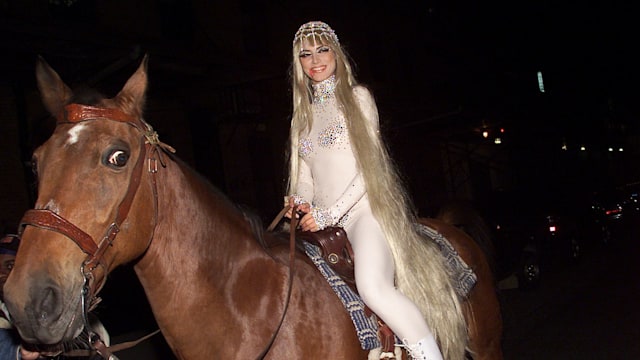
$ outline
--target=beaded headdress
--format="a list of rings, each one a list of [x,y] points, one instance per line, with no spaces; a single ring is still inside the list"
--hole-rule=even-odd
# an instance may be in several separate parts
[[[293,44],[299,41],[301,42],[305,39],[309,37],[317,36],[322,37],[333,40],[336,44],[340,44],[338,38],[334,30],[327,24],[323,22],[319,21],[311,21],[304,24],[299,28],[294,37]]]

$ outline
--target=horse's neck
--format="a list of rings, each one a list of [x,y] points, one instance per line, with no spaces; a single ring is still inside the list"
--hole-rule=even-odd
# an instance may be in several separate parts
[[[180,163],[169,162],[166,169],[162,169],[157,175],[158,201],[158,219],[153,240],[148,251],[151,255],[165,257],[178,261],[185,261],[189,263],[180,266],[217,266],[211,263],[211,255],[241,257],[248,253],[247,248],[255,248],[255,253],[260,253],[250,226],[243,215],[226,197],[185,165]],[[224,268],[217,268],[219,272]]]
[[[175,312],[180,303],[215,310],[220,313],[232,312],[228,295],[235,292],[240,293],[247,282],[243,277],[259,282],[266,275],[285,273],[281,264],[275,262],[256,242],[249,225],[244,219],[241,213],[220,194],[210,190],[211,186],[198,177],[178,170],[176,163],[169,163],[167,169],[162,169],[158,174],[158,221],[153,239],[146,253],[134,267],[148,297],[159,324],[171,322],[162,317]],[[201,310],[184,311],[185,316],[203,314]]]

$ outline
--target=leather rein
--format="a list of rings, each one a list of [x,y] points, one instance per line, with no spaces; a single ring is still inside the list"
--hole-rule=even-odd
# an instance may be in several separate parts
[[[114,219],[105,231],[103,236],[98,243],[88,234],[69,221],[53,211],[45,209],[30,209],[24,215],[20,224],[20,235],[27,226],[31,226],[60,233],[74,242],[87,256],[80,269],[84,279],[82,298],[85,322],[85,328],[91,329],[86,315],[101,301],[97,296],[106,281],[106,272],[107,266],[104,262],[104,255],[115,239],[128,215],[141,181],[145,159],[149,160],[147,170],[151,175],[154,198],[154,224],[157,223],[158,200],[155,174],[158,170],[158,161],[163,167],[162,152],[176,152],[173,148],[159,141],[158,135],[151,126],[139,118],[125,113],[118,109],[93,107],[74,103],[65,106],[62,112],[56,116],[57,125],[96,120],[107,120],[130,124],[142,133],[139,156],[133,170],[127,191],[118,206]],[[99,281],[93,273],[101,265],[105,272]],[[99,345],[95,350],[109,358],[108,348]],[[74,356],[85,356],[85,354]]]
[[[290,223],[289,250],[289,270],[287,288],[287,293],[285,296],[285,301],[281,317],[277,327],[265,348],[256,359],[261,360],[268,354],[282,326],[290,303],[291,293],[292,295],[293,280],[295,273],[295,230],[298,224],[298,219],[292,215]],[[286,205],[267,228],[267,232],[272,232],[290,208]],[[297,204],[292,209],[292,214],[295,214],[297,209]]]

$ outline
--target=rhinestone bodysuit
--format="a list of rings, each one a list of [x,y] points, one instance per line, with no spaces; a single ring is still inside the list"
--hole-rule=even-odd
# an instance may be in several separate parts
[[[356,158],[352,149],[348,130],[343,113],[339,108],[335,94],[336,80],[333,76],[321,82],[313,85],[313,92],[312,109],[313,121],[311,129],[301,135],[298,145],[298,152],[301,159],[298,180],[298,191],[299,195],[314,206],[324,210],[323,218],[331,225],[345,225],[351,217],[352,210],[366,195],[364,183],[358,170]],[[355,88],[354,94],[362,96],[371,96],[364,88]]]

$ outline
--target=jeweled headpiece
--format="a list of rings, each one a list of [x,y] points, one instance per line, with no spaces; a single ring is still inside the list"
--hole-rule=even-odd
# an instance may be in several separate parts
[[[319,21],[311,21],[304,24],[299,28],[294,37],[293,44],[299,41],[301,42],[305,39],[309,37],[317,36],[322,37],[333,40],[336,44],[340,44],[338,38],[334,30],[327,24],[323,22]]]

